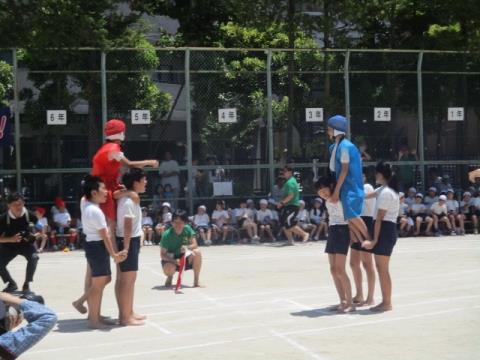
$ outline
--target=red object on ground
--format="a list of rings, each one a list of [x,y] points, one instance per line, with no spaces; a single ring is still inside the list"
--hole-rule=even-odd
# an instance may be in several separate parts
[[[185,268],[186,260],[185,254],[183,254],[180,259],[180,262],[179,267],[177,280],[176,284],[175,291],[177,291],[180,289],[181,285],[181,279],[184,268]]]

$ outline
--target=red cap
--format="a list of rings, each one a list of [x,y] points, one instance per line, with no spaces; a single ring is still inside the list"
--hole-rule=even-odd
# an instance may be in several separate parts
[[[54,199],[54,203],[57,208],[61,208],[65,206],[65,202],[59,197],[57,197]]]
[[[46,210],[45,208],[39,206],[35,206],[34,208],[33,206],[34,211],[38,212],[41,215],[39,216],[43,216],[45,214]]]
[[[106,137],[107,136],[109,136],[122,133],[125,132],[126,125],[125,124],[122,120],[116,119],[110,119],[105,125],[105,129],[104,129]]]

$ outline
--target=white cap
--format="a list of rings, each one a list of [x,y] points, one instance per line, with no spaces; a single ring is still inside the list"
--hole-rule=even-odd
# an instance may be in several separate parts
[[[262,205],[268,205],[268,201],[265,199],[261,199],[259,203],[260,203],[260,205],[264,204]]]
[[[202,209],[202,210],[206,211],[206,206],[202,205],[201,204],[198,208],[198,209]]]
[[[446,201],[447,199],[448,198],[444,195],[440,195],[439,198],[439,200]]]
[[[405,196],[406,195],[402,192],[399,192],[399,198],[401,198]]]
[[[300,204],[305,205],[305,201],[304,200],[300,200],[299,202]]]
[[[247,199],[246,202],[248,204],[254,203],[255,202],[251,199]]]
[[[163,207],[167,207],[171,208],[171,206],[169,202],[164,202],[162,205],[162,209]]]

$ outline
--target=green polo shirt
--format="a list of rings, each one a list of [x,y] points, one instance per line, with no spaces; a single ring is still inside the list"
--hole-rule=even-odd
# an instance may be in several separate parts
[[[283,198],[287,197],[289,193],[293,193],[293,197],[288,203],[284,204],[285,206],[292,205],[299,206],[300,195],[299,191],[299,187],[295,177],[291,176],[284,184],[282,188],[283,194]]]
[[[173,253],[175,257],[179,257],[181,254],[181,247],[184,245],[189,245],[189,240],[196,234],[189,224],[185,225],[181,234],[179,235],[176,233],[173,227],[171,227],[164,232],[161,239],[160,246],[161,247],[166,249],[168,253]]]

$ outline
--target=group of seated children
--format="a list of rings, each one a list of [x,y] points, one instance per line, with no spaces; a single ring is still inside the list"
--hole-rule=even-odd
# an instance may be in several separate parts
[[[455,193],[453,189],[448,189],[437,197],[437,189],[434,187],[430,187],[426,196],[421,193],[417,193],[416,189],[412,187],[408,191],[407,196],[403,193],[399,193],[400,199],[400,206],[398,222],[399,224],[400,235],[405,236],[410,235],[417,236],[423,233],[428,236],[438,236],[442,234],[459,235],[465,235],[465,224],[470,225],[474,234],[478,234],[478,218],[480,215],[480,197],[478,193],[474,198],[469,191],[464,192],[460,202],[455,199]]]

